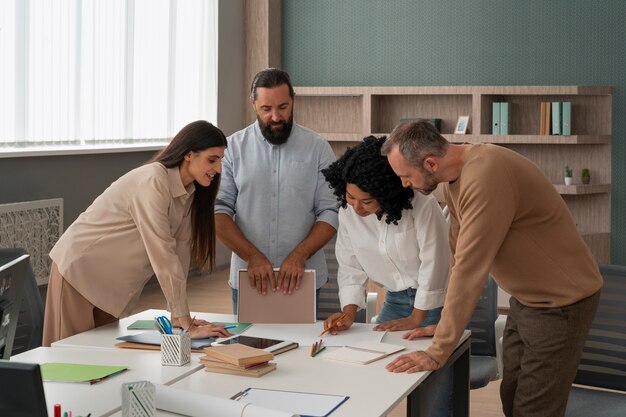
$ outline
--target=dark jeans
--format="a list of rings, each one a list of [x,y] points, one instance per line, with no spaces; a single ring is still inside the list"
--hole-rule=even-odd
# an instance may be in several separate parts
[[[503,377],[500,388],[500,392],[504,414],[508,417],[562,417],[565,413],[570,387],[575,377],[585,341],[599,303],[600,291],[574,304],[557,308],[534,308],[523,305],[512,297],[504,332],[503,345]]]

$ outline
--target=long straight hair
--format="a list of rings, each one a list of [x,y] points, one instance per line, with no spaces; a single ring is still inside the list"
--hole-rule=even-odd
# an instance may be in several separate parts
[[[216,174],[209,186],[205,187],[194,181],[195,187],[191,215],[192,234],[191,245],[191,260],[198,268],[212,271],[215,265],[215,250],[216,246],[214,209],[215,201],[219,187],[221,174]],[[207,121],[199,120],[186,125],[172,140],[169,145],[148,162],[159,162],[168,168],[181,167],[185,157],[189,152],[199,152],[212,147],[227,147],[226,137],[222,131]]]

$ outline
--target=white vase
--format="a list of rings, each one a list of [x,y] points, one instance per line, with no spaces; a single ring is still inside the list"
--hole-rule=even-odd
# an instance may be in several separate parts
[[[564,177],[565,186],[566,185],[572,185],[572,177]]]

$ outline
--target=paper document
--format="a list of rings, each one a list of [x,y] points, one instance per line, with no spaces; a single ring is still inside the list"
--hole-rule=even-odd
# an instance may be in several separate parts
[[[263,407],[272,407],[278,410],[290,413],[295,413],[301,416],[322,417],[329,415],[342,404],[350,398],[348,396],[323,394],[255,388],[248,388],[236,394],[231,398],[237,401]]]
[[[43,381],[68,382],[87,382],[92,384],[100,381],[108,377],[119,373],[127,369],[127,366],[109,366],[82,364],[63,363],[46,363],[41,366],[41,373]]]
[[[255,324],[245,331],[243,335],[250,336],[295,341],[301,346],[311,346],[314,341],[318,341],[320,333],[324,330],[322,321],[311,324]],[[339,332],[336,336],[328,333],[322,337],[324,345],[331,347],[338,346],[352,345],[361,342],[381,342],[386,332],[373,331],[375,324],[353,323],[349,330]]]
[[[206,394],[195,393],[185,390],[157,384],[155,384],[156,392],[156,405],[157,409],[171,412],[180,415],[194,417],[296,417],[295,413],[290,413],[276,410],[274,407],[263,407],[252,404],[248,405],[244,402],[239,402]]]
[[[332,360],[363,364],[367,364],[383,358],[394,353],[404,350],[404,346],[397,345],[386,343],[381,343],[364,342],[352,345],[346,346],[339,349],[333,350],[322,355],[323,358]]]

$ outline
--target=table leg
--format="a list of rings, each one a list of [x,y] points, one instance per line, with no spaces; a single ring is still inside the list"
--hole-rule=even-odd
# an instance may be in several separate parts
[[[453,377],[453,381],[452,404],[454,417],[469,417],[469,360],[470,354],[469,349],[470,343],[468,338],[455,350],[443,368],[430,374],[407,398],[407,417],[426,417],[426,413],[429,408],[431,399],[435,397],[432,392],[449,369],[452,369]]]

